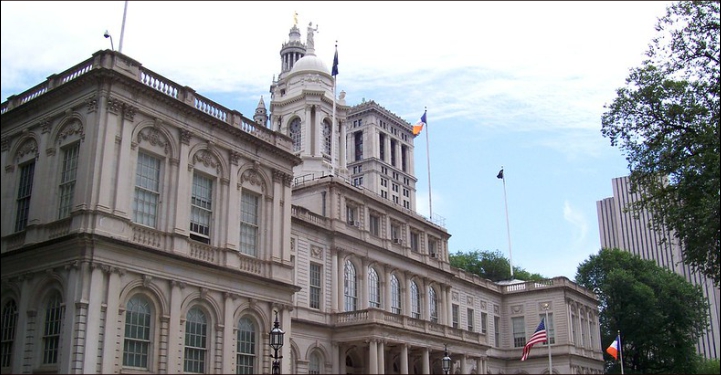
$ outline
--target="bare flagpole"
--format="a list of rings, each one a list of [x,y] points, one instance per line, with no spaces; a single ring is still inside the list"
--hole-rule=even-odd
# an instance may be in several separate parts
[[[432,208],[431,189],[431,178],[430,167],[429,144],[429,127],[427,123],[427,106],[424,111],[423,119],[425,123],[426,133],[426,137],[427,159],[428,179],[429,201],[429,216],[431,221],[433,222]]]
[[[502,179],[503,181],[504,194],[505,210],[507,229],[507,233],[509,253],[509,259],[511,279],[513,279],[513,272],[512,257],[511,242],[510,231],[509,220],[507,200],[506,187],[504,171],[503,166],[502,166],[497,178]]]
[[[619,356],[621,368],[621,374],[623,375],[624,373],[623,363],[622,346],[621,338],[620,334],[620,330],[618,330],[617,333],[618,344]]]
[[[547,303],[544,304],[545,312],[545,317],[546,319],[545,324],[547,341],[548,352],[549,370],[549,374],[553,374],[552,367],[551,345],[550,340],[550,326],[548,314],[548,309],[549,311],[550,305]]]
[[[120,37],[119,48],[118,52],[122,53],[125,26],[126,22],[126,17],[127,13],[128,1],[126,0],[124,6],[124,11],[121,29],[121,33]]]
[[[337,100],[336,91],[336,83],[338,72],[338,60],[337,43],[336,39],[335,52],[334,59],[332,68],[333,86],[333,112],[332,116],[331,139],[331,154],[332,170],[334,175],[336,175],[336,152],[335,147],[336,139],[335,135],[336,121],[336,98]]]

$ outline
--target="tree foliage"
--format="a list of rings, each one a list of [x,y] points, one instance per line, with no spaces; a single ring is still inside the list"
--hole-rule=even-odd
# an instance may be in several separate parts
[[[578,267],[575,282],[597,293],[600,304],[600,323],[602,343],[610,344],[620,330],[621,334],[623,365],[630,373],[694,373],[697,365],[695,344],[700,332],[707,327],[708,304],[700,288],[686,281],[683,277],[657,265],[652,261],[644,260],[633,254],[616,249],[603,249],[596,255],[592,255]],[[609,355],[606,368],[614,368],[615,363]]]
[[[640,193],[642,197],[629,208],[633,210],[648,210],[654,219],[651,224],[653,228],[662,232],[673,233],[669,237],[682,245],[684,262],[714,280],[717,287],[721,279],[719,271],[720,235],[719,203],[721,194],[720,176],[719,95],[721,84],[719,78],[719,1],[682,1],[671,5],[655,27],[659,36],[653,39],[642,65],[631,70],[625,86],[617,90],[617,96],[602,115],[602,134],[623,151],[629,164],[632,191]]]
[[[495,282],[505,280],[511,279],[510,266],[510,262],[500,251],[496,250],[495,252],[474,250],[466,253],[459,252],[449,255],[449,260],[451,265]],[[513,278],[526,281],[539,280],[545,279],[539,274],[529,272],[524,269],[515,266],[513,267],[514,273]]]

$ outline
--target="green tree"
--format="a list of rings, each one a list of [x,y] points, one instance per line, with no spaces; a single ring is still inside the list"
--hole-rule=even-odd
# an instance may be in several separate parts
[[[668,6],[666,15],[659,19],[656,28],[658,35],[650,44],[646,59],[641,66],[631,69],[624,88],[617,89],[617,96],[611,104],[604,107],[607,111],[602,116],[602,134],[611,140],[611,146],[619,146],[629,163],[632,190],[641,194],[640,199],[628,208],[635,211],[646,210],[652,214],[651,227],[663,233],[670,233],[665,240],[677,239],[683,248],[683,262],[712,279],[718,287],[721,280],[720,272],[721,232],[719,205],[721,192],[720,177],[719,96],[721,84],[719,77],[719,1],[682,1]]]
[[[474,250],[466,253],[459,252],[449,255],[449,261],[451,265],[495,282],[505,280],[511,279],[510,266],[510,262],[500,251],[496,250],[495,252]],[[545,279],[540,274],[528,272],[524,269],[514,266],[514,278],[526,281]]]
[[[691,284],[679,275],[658,266],[652,261],[644,260],[633,254],[617,249],[603,249],[596,255],[592,255],[577,268],[576,283],[595,292],[599,298],[601,339],[605,345],[610,345],[620,329],[624,369],[631,373],[694,373],[697,365],[695,344],[699,333],[707,327],[707,303],[699,287]],[[615,372],[619,368],[611,357],[607,356],[607,368]]]
[[[699,357],[696,372],[696,374],[717,374],[721,373],[721,362],[717,359],[706,359],[702,357]]]

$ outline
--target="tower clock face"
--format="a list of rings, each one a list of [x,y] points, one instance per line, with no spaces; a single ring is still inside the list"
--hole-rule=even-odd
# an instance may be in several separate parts
[[[299,129],[300,123],[296,121],[295,121],[291,123],[290,127],[290,131],[293,132],[297,132]]]

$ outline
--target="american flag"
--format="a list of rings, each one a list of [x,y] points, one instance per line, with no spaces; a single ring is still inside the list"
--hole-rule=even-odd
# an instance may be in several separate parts
[[[542,319],[536,330],[531,337],[524,346],[521,361],[525,361],[528,357],[532,346],[537,343],[541,343],[547,341],[547,331],[546,331],[543,319]]]

